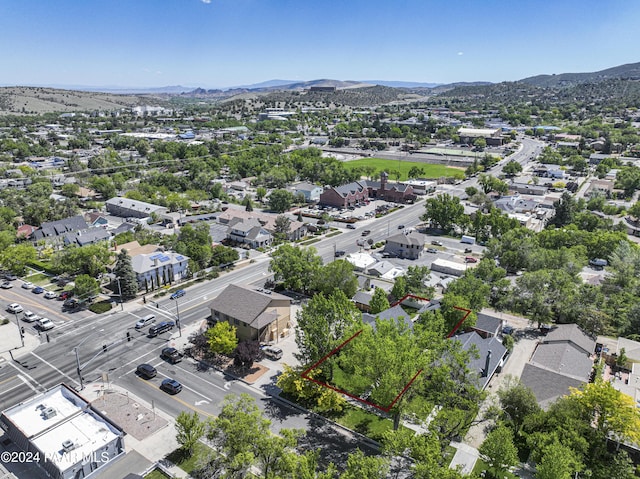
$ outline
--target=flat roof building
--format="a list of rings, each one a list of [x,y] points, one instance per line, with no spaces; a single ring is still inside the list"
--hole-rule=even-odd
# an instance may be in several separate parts
[[[110,461],[124,453],[124,433],[122,429],[105,417],[87,401],[66,385],[62,384],[4,411],[0,416],[0,426],[11,440],[24,451],[33,453],[33,456],[50,477],[57,479],[69,479],[86,478]]]

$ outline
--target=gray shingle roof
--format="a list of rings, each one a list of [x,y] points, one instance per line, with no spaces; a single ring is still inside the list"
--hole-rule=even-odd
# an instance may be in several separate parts
[[[386,310],[376,314],[369,314],[365,313],[361,316],[364,323],[372,325],[375,329],[375,322],[376,318],[385,320],[392,319],[397,319],[406,324],[410,328],[408,329],[413,329],[413,323],[409,315],[404,311],[400,305],[397,305]]]
[[[414,231],[408,234],[400,233],[391,236],[387,238],[387,242],[397,243],[397,244],[409,246],[410,245],[416,245],[420,248],[425,246],[425,235]]]
[[[506,352],[506,349],[499,340],[495,337],[485,339],[473,330],[472,332],[461,334],[453,337],[450,339],[459,341],[465,351],[477,350],[478,356],[470,355],[468,366],[469,370],[477,374],[479,386],[484,389],[495,372]],[[487,356],[489,351],[491,351],[491,359],[490,357],[488,372],[484,374]]]
[[[264,292],[248,287],[233,284],[226,287],[214,300],[209,303],[208,307],[212,310],[243,322],[250,325],[256,329],[260,329],[276,320],[275,311],[269,311],[265,312],[272,300],[282,300],[291,301],[289,297],[275,293],[268,294]]]
[[[71,232],[79,230],[87,229],[88,225],[82,216],[78,215],[75,216],[55,221],[42,223],[39,229],[35,231],[33,235],[34,239],[38,240],[49,237],[54,237],[59,236],[68,232]]]
[[[584,382],[572,378],[558,373],[541,368],[533,364],[527,363],[520,378],[521,382],[526,386],[531,389],[535,396],[537,401],[542,408],[546,409],[549,405],[562,396],[569,394],[570,387],[579,388]]]
[[[478,313],[477,318],[474,329],[485,332],[496,334],[496,333],[502,324],[502,319],[482,313]]]
[[[570,341],[583,350],[585,353],[592,354],[595,349],[595,341],[576,324],[560,324],[555,327],[546,337],[544,341],[546,343],[557,341]]]

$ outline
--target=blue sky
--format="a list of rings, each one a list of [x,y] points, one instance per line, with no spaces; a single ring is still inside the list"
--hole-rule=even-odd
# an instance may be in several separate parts
[[[142,87],[181,85],[211,88],[244,85],[273,79],[308,80],[327,78],[342,80],[390,80],[447,83],[459,81],[512,81],[537,74],[594,71],[640,60],[640,2],[624,0],[497,1],[493,0],[143,0],[0,0],[0,85],[68,85]]]

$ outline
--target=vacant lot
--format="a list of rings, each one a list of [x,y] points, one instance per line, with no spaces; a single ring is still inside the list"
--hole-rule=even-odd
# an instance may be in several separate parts
[[[463,178],[464,174],[463,170],[440,165],[400,160],[393,160],[374,158],[368,158],[364,159],[349,161],[344,163],[345,168],[351,170],[355,168],[367,167],[368,166],[376,168],[376,172],[372,177],[377,178],[380,172],[385,171],[389,172],[391,181],[397,178],[390,172],[399,171],[401,175],[399,180],[404,180],[408,179],[408,172],[413,167],[421,168],[424,172],[418,176],[425,178],[437,178],[447,176]]]

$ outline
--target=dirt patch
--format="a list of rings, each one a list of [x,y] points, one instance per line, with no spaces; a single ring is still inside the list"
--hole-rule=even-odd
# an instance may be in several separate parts
[[[254,363],[250,368],[241,368],[234,366],[232,358],[224,364],[223,364],[221,368],[224,373],[238,378],[250,384],[252,384],[260,378],[264,374],[268,372],[270,369],[258,363]]]
[[[102,395],[91,402],[92,406],[123,429],[126,433],[138,440],[143,440],[168,424],[167,420],[162,418],[151,410],[147,408],[125,394],[113,391],[97,392]]]

